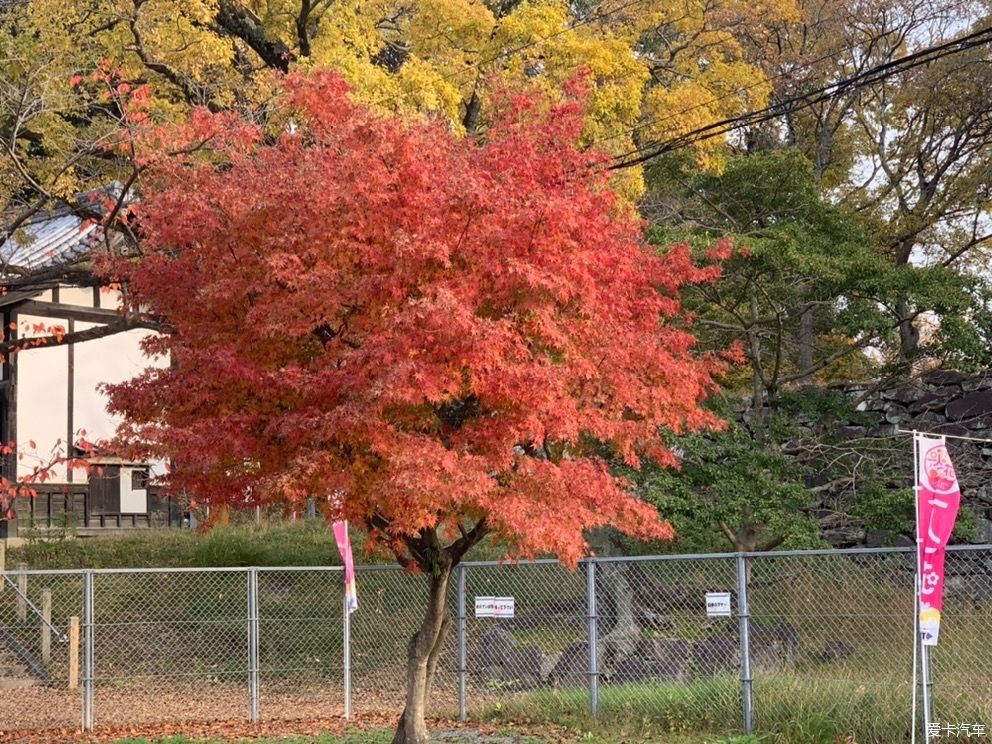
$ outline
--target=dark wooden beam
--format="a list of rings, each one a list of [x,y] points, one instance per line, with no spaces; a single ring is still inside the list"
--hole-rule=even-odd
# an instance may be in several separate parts
[[[110,321],[120,319],[121,315],[115,309],[103,308],[93,308],[53,302],[45,302],[30,300],[18,306],[19,313],[44,317],[72,319],[78,321],[96,323],[106,323]]]
[[[67,460],[73,457],[74,425],[73,427],[74,411],[75,349],[75,344],[69,344],[67,351],[68,358],[67,363],[67,433],[65,445],[65,453]],[[66,467],[66,482],[73,483],[73,474],[72,469],[67,462]],[[71,316],[68,320],[68,333],[72,334],[75,330],[75,321]]]
[[[4,359],[7,388],[5,433],[6,443],[17,442],[17,362],[14,354],[6,354]],[[15,307],[4,313],[4,322],[3,337],[8,343],[16,342],[18,334],[18,314]],[[13,482],[17,477],[17,457],[16,452],[12,452],[7,458],[5,470],[9,480]]]
[[[0,306],[9,307],[38,296],[43,290],[12,290],[0,297]]]

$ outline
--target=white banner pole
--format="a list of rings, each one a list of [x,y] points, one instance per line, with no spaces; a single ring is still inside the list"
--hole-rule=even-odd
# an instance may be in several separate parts
[[[919,607],[920,549],[921,541],[919,529],[918,481],[917,444],[917,434],[914,430],[912,439],[914,468],[913,473],[914,514],[915,534],[917,546],[916,565],[914,572],[913,652],[912,682],[911,689],[912,696],[911,731],[911,744],[915,744],[917,724],[918,670],[918,659],[920,644],[920,638],[918,622],[919,616]]]
[[[920,496],[919,481],[920,477],[919,458],[920,433],[914,430],[913,435],[913,455],[914,471],[913,476],[914,488],[914,520],[916,524],[917,555],[915,589],[916,595],[914,627],[916,629],[914,647],[914,662],[919,652],[919,666],[922,679],[922,695],[924,734],[924,741],[929,744],[931,740],[930,731],[930,712],[928,683],[929,681],[928,648],[922,645],[922,635],[920,631],[919,624],[922,597],[921,592],[922,564],[922,527],[919,522],[920,507],[919,500]],[[916,677],[914,673],[914,709],[916,700]],[[915,709],[913,726],[915,730]]]

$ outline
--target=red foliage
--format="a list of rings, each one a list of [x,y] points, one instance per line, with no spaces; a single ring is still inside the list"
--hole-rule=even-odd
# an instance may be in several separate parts
[[[521,555],[550,551],[572,563],[584,553],[583,529],[610,523],[636,536],[670,536],[670,528],[608,471],[603,457],[615,455],[636,466],[643,454],[669,466],[676,462],[658,432],[715,425],[715,418],[698,408],[721,361],[696,355],[677,299],[681,285],[714,278],[717,268],[697,268],[685,247],[673,247],[661,259],[642,244],[640,224],[611,192],[593,154],[574,147],[581,125],[581,98],[552,106],[527,98],[508,99],[483,145],[453,136],[440,124],[384,120],[348,100],[345,84],[330,72],[286,79],[279,113],[293,130],[275,134],[229,116],[198,112],[179,130],[153,132],[144,144],[184,154],[147,160],[148,173],[137,218],[150,249],[140,263],[106,267],[114,279],[126,281],[133,308],[167,317],[176,332],[147,342],[147,351],[171,355],[172,366],[110,389],[113,409],[126,415],[123,437],[135,448],[175,461],[169,481],[208,502],[238,505],[323,494],[329,514],[363,524],[374,514],[389,522],[386,538],[481,517]]]

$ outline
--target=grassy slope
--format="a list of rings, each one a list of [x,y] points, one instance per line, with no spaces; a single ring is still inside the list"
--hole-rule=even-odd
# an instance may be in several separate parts
[[[29,540],[25,545],[8,550],[7,560],[10,567],[22,562],[35,569],[276,566],[317,566],[340,565],[340,560],[331,530],[322,520],[306,520],[293,523],[277,522],[272,524],[218,527],[206,533],[185,529],[145,530],[103,537],[72,539]],[[363,555],[364,535],[353,530],[352,539],[357,563],[393,562],[386,556]],[[497,551],[492,546],[478,546],[468,559],[495,558]]]

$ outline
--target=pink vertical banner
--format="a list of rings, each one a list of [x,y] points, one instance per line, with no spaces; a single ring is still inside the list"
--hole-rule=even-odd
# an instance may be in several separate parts
[[[919,556],[919,622],[923,645],[936,646],[938,641],[943,600],[945,549],[954,527],[960,503],[960,492],[956,474],[943,437],[929,437],[917,434],[915,439],[918,448],[917,497],[917,532]]]
[[[356,580],[351,545],[346,521],[334,522],[332,526],[337,546],[344,565],[344,575],[346,604],[349,614],[358,608]]]

